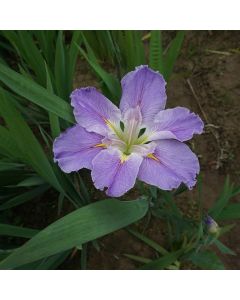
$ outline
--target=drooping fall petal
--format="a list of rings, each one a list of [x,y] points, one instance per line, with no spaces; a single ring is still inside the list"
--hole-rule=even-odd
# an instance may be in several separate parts
[[[178,187],[181,183],[185,183],[190,189],[195,185],[196,181],[196,176],[199,172],[199,164],[198,160],[196,156],[190,149],[187,145],[178,141],[174,140],[160,140],[152,155],[152,156],[145,157],[141,165],[138,176],[139,179],[149,184],[154,185],[164,190],[170,190]]]
[[[134,186],[141,163],[143,158],[139,155],[134,153],[131,154],[127,157],[122,156],[121,152],[117,149],[111,148],[101,152],[94,158],[93,162],[92,177],[95,187],[102,190],[106,187],[107,189],[106,194],[109,196],[117,197],[121,196],[129,190]]]
[[[77,171],[84,168],[92,169],[92,159],[104,148],[95,146],[101,144],[102,136],[92,132],[91,133],[79,125],[76,125],[68,129],[57,138],[55,140],[53,146],[54,157],[54,161],[58,163],[59,167],[66,173],[69,173],[73,171]]]

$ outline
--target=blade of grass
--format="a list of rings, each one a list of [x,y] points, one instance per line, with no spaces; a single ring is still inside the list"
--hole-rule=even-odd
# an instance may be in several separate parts
[[[227,220],[240,219],[240,203],[231,203],[233,204],[228,204],[220,213],[217,217],[218,220]]]
[[[171,265],[176,261],[177,261],[179,257],[183,252],[182,248],[181,250],[176,251],[171,253],[169,253],[156,260],[154,260],[142,266],[140,269],[149,270],[161,270],[165,269]]]
[[[173,39],[167,52],[164,58],[164,77],[166,81],[168,81],[170,77],[174,67],[176,60],[180,53],[181,47],[184,39],[185,33],[184,31],[178,31],[175,38]]]
[[[51,131],[52,137],[53,139],[60,135],[61,130],[60,129],[59,119],[57,115],[51,112],[49,112],[49,119]],[[46,80],[47,80],[46,84],[47,88],[48,91],[53,94],[53,88],[50,75],[49,73],[47,64],[45,64],[46,74]]]
[[[61,185],[60,185],[48,160],[41,146],[29,127],[21,115],[10,101],[6,99],[4,92],[1,88],[0,91],[0,95],[1,103],[0,112],[4,119],[9,129],[11,135],[14,139],[23,156],[22,157],[26,163],[30,165],[37,173],[59,191],[62,191]]]
[[[153,30],[151,31],[150,46],[149,63],[151,68],[162,73],[163,73],[163,55],[162,42],[161,31],[157,30]]]
[[[21,44],[21,48],[24,50],[20,52],[23,54],[24,52],[24,57],[28,65],[29,66],[33,69],[37,77],[38,82],[43,85],[46,81],[44,69],[45,69],[44,63],[44,59],[40,51],[37,47],[31,33],[25,30],[17,31],[17,35]]]
[[[25,98],[43,108],[49,112],[51,112],[55,114],[63,119],[72,123],[74,123],[74,120],[71,106],[58,96],[52,94],[42,87],[33,81],[14,71],[4,65],[0,64],[0,80],[9,88],[19,95]]]
[[[128,225],[142,218],[146,213],[148,208],[148,204],[146,200],[142,199],[131,201],[121,201],[113,199],[107,199],[105,200],[90,204],[75,211],[53,223],[39,233],[21,247],[15,251],[0,263],[0,269],[11,269],[40,259],[72,248],[110,233]]]
[[[0,235],[12,236],[19,237],[27,238],[31,238],[36,235],[39,231],[40,230],[38,230],[27,228],[5,224],[0,223]]]
[[[73,87],[73,81],[76,65],[79,52],[79,51],[76,45],[80,45],[82,41],[82,36],[80,31],[74,31],[67,55],[67,69],[68,89],[69,93],[72,91]]]
[[[158,252],[163,255],[165,255],[169,252],[166,250],[161,246],[157,243],[140,233],[136,231],[131,229],[127,229],[127,231],[128,231],[133,235],[145,243]]]
[[[223,270],[224,268],[224,266],[220,260],[220,259],[214,252],[208,251],[193,253],[189,258],[194,264],[202,269],[207,270],[211,269],[212,270]]]
[[[232,250],[225,245],[220,241],[219,240],[215,240],[214,243],[217,247],[223,254],[227,254],[236,256],[237,254]]]
[[[228,175],[227,177],[224,184],[223,190],[218,198],[211,209],[209,210],[209,214],[216,220],[224,208],[227,204],[232,195],[233,187],[230,183],[230,180]]]
[[[82,49],[78,46],[77,46],[80,52],[83,56],[88,62],[89,64],[100,78],[101,78],[107,87],[109,91],[112,96],[112,100],[117,104],[120,98],[121,92],[120,84],[116,77],[115,77],[111,74],[107,73],[100,65],[95,57],[93,52],[90,48],[85,39],[84,40],[84,41],[88,49],[88,53],[87,53]]]
[[[15,207],[28,201],[32,199],[41,195],[49,189],[49,185],[42,185],[44,186],[39,186],[29,191],[25,192],[10,199],[4,203],[0,205],[0,211]]]
[[[68,94],[67,77],[66,79],[67,74],[66,69],[66,62],[64,44],[63,39],[63,35],[62,31],[59,31],[58,34],[56,45],[55,58],[55,62],[54,75],[56,86],[57,94],[62,98],[66,100],[68,100],[69,95]]]
[[[17,144],[12,137],[9,131],[4,127],[0,125],[0,153],[11,158],[15,158],[17,160],[22,158],[22,153],[21,153],[19,148],[17,145]]]
[[[151,262],[153,260],[143,257],[130,254],[124,254],[124,256],[128,258],[137,262],[143,263],[146,264]]]

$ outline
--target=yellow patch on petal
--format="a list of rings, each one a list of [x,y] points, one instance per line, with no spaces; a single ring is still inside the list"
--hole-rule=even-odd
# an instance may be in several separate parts
[[[147,157],[154,160],[159,162],[159,159],[152,153],[151,153],[147,155]]]
[[[114,132],[115,130],[115,129],[112,123],[108,120],[104,118],[103,118],[105,123],[107,124],[109,128],[111,128]]]
[[[100,144],[97,144],[93,147],[98,147],[107,148],[107,145],[102,143],[98,143]]]
[[[104,118],[103,119],[104,121],[109,128],[121,139],[122,139],[122,135],[120,130],[113,124],[108,120]]]
[[[123,153],[121,155],[121,163],[124,163],[128,158],[130,156]]]

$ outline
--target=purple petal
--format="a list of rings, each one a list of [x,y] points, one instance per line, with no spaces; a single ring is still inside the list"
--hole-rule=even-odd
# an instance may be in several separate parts
[[[146,66],[141,66],[136,68],[136,70],[129,73],[123,78],[121,82],[122,86],[122,96],[120,104],[120,108],[123,113],[129,108],[134,108],[138,106],[140,107],[143,119],[143,123],[144,122],[152,121],[154,117],[160,110],[164,109],[166,102],[166,94],[165,87],[166,83],[162,75],[152,70]]]
[[[113,149],[108,149],[101,152],[93,159],[92,177],[95,187],[102,190],[106,187],[108,188],[106,192],[108,196],[119,197],[121,196],[133,187],[135,183],[141,162],[142,162],[142,157],[136,154],[129,155],[125,161],[121,161],[121,153],[119,150]]]
[[[153,158],[148,157],[144,158],[139,171],[138,178],[143,181],[149,184],[157,186],[164,190],[170,190],[179,186],[183,181],[190,189],[194,186],[196,182],[196,176],[199,172],[199,163],[197,158],[195,154],[191,151],[189,147],[183,143],[175,140],[160,140],[153,154]]]
[[[74,108],[74,114],[77,121],[80,125],[90,131],[105,135],[108,130],[109,132],[109,126],[107,125],[107,121],[111,123],[118,122],[120,121],[120,110],[109,100],[105,96],[98,92],[95,88],[91,87],[77,89],[71,93],[71,104]]]
[[[58,162],[59,167],[66,173],[69,173],[73,171],[77,171],[83,168],[92,169],[92,161],[95,156],[104,148],[100,147],[96,147],[97,144],[101,144],[102,136],[98,134],[89,132],[79,125],[76,125],[68,129],[57,138],[55,140],[53,145],[54,159],[55,162]]]
[[[191,139],[193,136],[193,134],[201,134],[203,130],[204,125],[202,121],[199,116],[195,114],[190,112],[187,108],[181,107],[177,107],[173,109],[168,109],[161,111],[156,115],[152,128],[154,132],[151,136],[151,140],[164,139],[176,139],[180,141],[185,141]]]

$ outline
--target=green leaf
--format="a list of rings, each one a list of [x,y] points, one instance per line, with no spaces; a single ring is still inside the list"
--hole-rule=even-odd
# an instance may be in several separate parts
[[[119,60],[123,63],[120,64],[125,67],[125,71],[131,71],[136,68],[135,67],[140,65],[145,64],[145,59],[144,46],[141,37],[141,33],[140,31],[132,30],[119,30],[115,31],[112,31],[113,36],[115,41],[115,44],[118,45],[119,49],[119,53],[121,57]]]
[[[146,213],[148,208],[148,204],[146,200],[142,199],[131,201],[121,201],[114,199],[107,199],[80,208],[55,222],[43,230],[21,247],[15,251],[3,261],[0,264],[0,269],[11,269],[30,262],[44,258],[96,239],[126,226],[142,218]]]
[[[101,78],[107,87],[112,96],[112,97],[116,104],[118,102],[120,98],[121,92],[120,84],[116,77],[111,74],[107,73],[100,65],[97,61],[97,60],[92,50],[88,44],[87,43],[85,39],[84,40],[84,41],[88,50],[88,54],[82,49],[78,46],[77,46],[80,52],[100,78]]]
[[[30,67],[35,73],[37,77],[38,82],[42,84],[46,83],[45,82],[44,61],[44,59],[40,51],[37,47],[31,33],[25,30],[21,30],[23,31],[18,31],[17,34],[19,41],[21,44],[21,48],[22,50],[20,56],[24,55],[25,60]]]
[[[57,93],[60,97],[67,100],[69,96],[68,93],[68,87],[67,80],[66,75],[67,77],[66,68],[66,62],[63,38],[63,34],[62,31],[59,31],[57,40],[56,44],[55,65],[55,81],[56,85]]]
[[[240,187],[234,187],[232,193],[232,197],[233,197],[239,194],[240,192]]]
[[[0,80],[9,88],[19,95],[25,98],[41,107],[49,112],[51,112],[65,120],[70,121],[68,122],[74,123],[74,120],[71,106],[66,102],[62,99],[55,95],[54,95],[33,81],[3,65],[4,64],[0,64]]]
[[[77,45],[79,45],[80,44],[82,40],[82,36],[80,31],[74,31],[67,55],[67,65],[66,63],[67,70],[68,88],[69,92],[70,91],[73,89],[73,82],[74,74],[76,66],[78,56],[79,52]]]
[[[171,253],[169,253],[156,260],[150,262],[142,266],[141,269],[150,270],[162,270],[168,267],[172,264],[177,261],[179,257],[183,252],[182,248],[181,250],[176,251]]]
[[[181,48],[184,38],[185,32],[183,31],[178,31],[175,38],[173,39],[167,52],[164,58],[164,77],[166,81],[168,81],[173,70],[176,60],[180,53]]]
[[[36,30],[35,29],[34,34],[38,41],[40,48],[43,53],[48,65],[53,69],[54,67],[54,54],[55,54],[53,50],[55,45],[56,31],[50,30]]]
[[[0,172],[0,186],[4,187],[8,186],[15,185],[20,181],[25,179],[27,175],[28,176],[29,176],[29,172],[23,169],[15,169],[14,172],[12,170]]]
[[[195,252],[192,254],[191,254],[189,258],[194,264],[202,269],[207,270],[211,269],[212,270],[221,270],[225,269],[223,264],[220,260],[218,256],[213,252],[209,251],[205,251],[203,252]]]
[[[162,44],[161,31],[157,30],[152,30],[151,33],[150,46],[149,63],[151,68],[162,73],[163,73],[163,53]]]
[[[13,139],[9,131],[4,127],[0,125],[0,153],[8,157],[17,159],[21,158],[21,154],[19,149],[16,143]],[[1,93],[1,89],[0,91]]]
[[[20,187],[27,187],[38,186],[43,184],[47,182],[40,177],[38,176],[32,176],[30,177],[29,177],[20,182],[15,186]]]
[[[39,230],[38,230],[27,228],[5,224],[0,223],[0,235],[12,236],[19,237],[27,238],[31,238],[39,232]]]
[[[187,186],[183,184],[181,184],[177,189],[172,192],[173,196],[176,196],[186,191],[187,190],[188,190]]]
[[[129,63],[129,70],[133,70],[135,67],[140,65],[145,64],[145,56],[143,44],[141,38],[140,32],[135,30],[127,30],[125,31],[126,35],[126,40],[127,42],[126,47],[128,44],[127,53],[128,51]]]
[[[19,266],[20,267],[14,268],[17,270],[53,270],[55,269],[64,262],[64,260],[68,257],[71,252],[71,250],[68,250],[49,257],[48,258],[44,258],[38,261],[35,261],[31,263]]]
[[[12,198],[4,203],[0,205],[0,211],[14,207],[24,203],[40,195],[49,189],[49,186],[47,185],[43,185],[26,192],[23,193]]]
[[[225,245],[220,241],[216,239],[214,242],[214,243],[217,247],[223,254],[236,255],[236,253]]]
[[[221,227],[220,226],[219,233],[219,237],[225,234],[233,229],[236,225],[237,224],[228,224],[228,225]]]
[[[142,241],[148,245],[161,254],[164,255],[168,253],[168,251],[164,249],[164,248],[154,241],[134,230],[130,229],[128,229],[129,232]]]
[[[124,254],[124,256],[137,262],[144,263],[144,264],[149,263],[153,260],[143,257],[130,254]]]
[[[29,164],[37,173],[59,191],[62,191],[61,185],[59,183],[53,171],[52,167],[47,158],[40,144],[23,118],[9,99],[7,100],[5,96],[4,91],[0,88],[0,99],[1,103],[0,112],[4,119],[9,129],[11,135],[21,152],[21,156],[25,163]]]
[[[60,264],[64,262],[65,259],[69,256],[70,252],[69,250],[61,253],[56,254],[52,256],[42,260],[34,269],[37,270],[53,270],[57,268]]]
[[[59,136],[61,130],[60,129],[60,125],[58,116],[54,114],[51,112],[49,112],[49,118],[50,126],[51,130],[52,138],[57,138],[55,137]],[[51,93],[53,93],[53,88],[50,75],[49,73],[47,64],[45,64],[46,73],[46,77],[47,83],[46,81],[47,90]]]
[[[224,208],[227,204],[229,200],[232,196],[233,187],[230,183],[229,176],[227,176],[227,177],[224,184],[223,190],[218,198],[211,209],[209,211],[209,215],[211,215],[214,219],[218,219],[218,217]]]
[[[230,204],[225,207],[218,216],[218,220],[225,220],[240,219],[240,203],[232,203],[234,204]]]
[[[14,170],[20,168],[24,166],[24,164],[10,162],[6,161],[0,160],[0,171]]]

